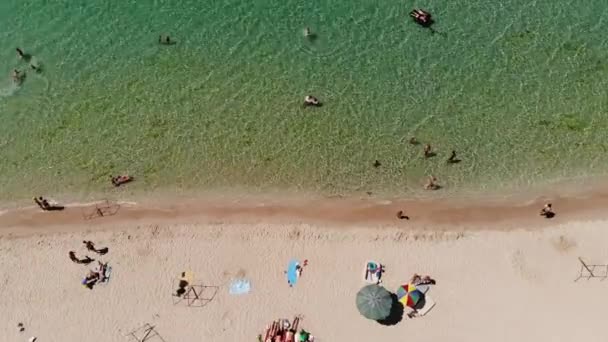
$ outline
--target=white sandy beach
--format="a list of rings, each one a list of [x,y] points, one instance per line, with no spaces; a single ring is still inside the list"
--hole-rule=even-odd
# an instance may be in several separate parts
[[[110,342],[128,341],[127,332],[145,323],[153,324],[166,342],[211,341],[256,341],[256,336],[274,319],[303,315],[301,326],[321,341],[565,341],[604,341],[603,323],[608,313],[607,282],[596,279],[575,281],[579,270],[579,255],[591,263],[608,263],[606,222],[570,223],[556,227],[505,232],[472,231],[418,233],[395,228],[374,229],[364,228],[339,229],[298,225],[246,225],[208,224],[173,226],[138,226],[134,224],[87,232],[84,226],[80,232],[47,234],[14,238],[3,235],[0,242],[0,341],[25,341],[31,336],[37,336],[39,341],[79,342],[83,341]],[[385,263],[384,285],[393,292],[415,272],[432,275],[438,282],[429,292],[437,304],[426,316],[412,319],[405,318],[395,326],[384,326],[361,317],[355,306],[355,294],[363,286],[362,271],[367,258]],[[80,257],[86,255],[82,239],[94,240],[98,246],[109,246],[110,252],[99,260],[108,261],[113,268],[111,282],[88,290],[79,283],[89,267],[72,263],[67,256],[69,250],[75,250]],[[181,272],[191,270],[202,284],[220,286],[214,300],[199,308],[173,304],[171,295],[175,290],[171,281]],[[309,259],[309,265],[295,287],[290,289],[283,273],[290,258]],[[228,293],[228,282],[239,275],[251,280],[252,290],[248,295],[234,296]],[[26,332],[18,333],[18,322],[25,323]]]

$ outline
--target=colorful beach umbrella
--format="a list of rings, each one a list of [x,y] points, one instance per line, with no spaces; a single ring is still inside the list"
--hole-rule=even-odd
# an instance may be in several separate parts
[[[390,293],[384,288],[380,286],[372,284],[364,287],[357,293],[356,300],[356,304],[359,311],[366,318],[374,320],[381,320],[386,318],[390,315],[392,304],[392,298]]]
[[[399,301],[404,305],[413,308],[417,305],[420,300],[425,295],[421,291],[417,289],[415,285],[411,284],[407,284],[399,287],[396,293]]]

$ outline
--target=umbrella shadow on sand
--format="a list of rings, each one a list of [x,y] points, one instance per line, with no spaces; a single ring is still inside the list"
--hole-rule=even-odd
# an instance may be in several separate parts
[[[398,323],[402,320],[404,312],[404,307],[402,303],[398,299],[397,294],[391,294],[392,304],[389,316],[384,319],[376,321],[380,324],[388,326],[396,325]]]

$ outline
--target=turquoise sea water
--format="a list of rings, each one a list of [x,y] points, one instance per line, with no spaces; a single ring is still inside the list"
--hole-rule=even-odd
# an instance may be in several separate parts
[[[423,2],[343,0],[155,1],[5,0],[0,5],[0,197],[6,199],[40,193],[106,191],[111,173],[127,172],[139,178],[133,189],[208,189],[228,187],[302,189],[325,192],[364,191],[406,193],[420,189],[426,175],[435,174],[448,191],[528,184],[572,176],[604,174],[608,163],[607,77],[608,73],[608,2],[560,0],[457,1],[437,0]],[[434,13],[436,35],[415,25],[407,15],[416,6]],[[38,75],[16,58],[15,47],[21,47],[44,67]],[[424,160],[421,147],[406,143],[411,135],[434,146],[438,156]],[[15,67],[28,72],[21,87],[13,86],[9,72]],[[309,93],[319,97],[324,107],[302,109],[302,99]],[[160,47],[158,34],[169,34],[178,44]],[[308,26],[319,36],[313,43],[303,38],[303,29]],[[453,148],[463,161],[453,166],[445,162]],[[372,165],[375,159],[383,164],[376,169]]]

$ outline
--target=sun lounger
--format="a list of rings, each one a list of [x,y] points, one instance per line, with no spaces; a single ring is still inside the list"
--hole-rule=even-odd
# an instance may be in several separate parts
[[[418,316],[423,316],[427,314],[435,305],[436,304],[434,300],[429,295],[425,295],[425,303],[423,307],[416,311]]]

